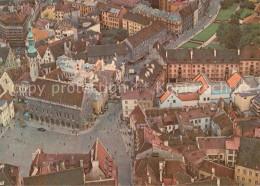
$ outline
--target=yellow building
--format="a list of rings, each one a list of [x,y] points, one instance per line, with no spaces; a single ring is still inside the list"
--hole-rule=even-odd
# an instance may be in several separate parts
[[[248,92],[250,91],[246,92],[236,93],[234,99],[234,104],[239,108],[241,112],[249,111],[250,109],[251,99],[255,97],[256,95],[256,91],[254,91]]]
[[[260,183],[260,160],[259,156],[260,152],[260,139],[255,138],[251,138],[243,137],[241,139],[240,148],[238,156],[238,159],[235,166],[235,175],[234,180],[240,185],[259,185]]]
[[[76,7],[80,9],[80,15],[81,17],[89,13],[94,10],[97,4],[97,1],[89,0],[80,0],[74,1],[68,0],[64,0],[64,5],[72,5],[70,6]]]
[[[6,92],[1,92],[0,101],[0,123],[4,125],[2,126],[7,126],[10,122],[13,117],[14,119],[15,114],[14,110],[14,106],[12,98],[8,93],[8,92],[4,91]]]
[[[40,18],[41,16],[41,20],[42,19],[54,20],[55,18],[55,6],[53,5],[49,5],[47,6],[46,6],[44,10],[42,10],[41,14]]]
[[[148,18],[143,16],[143,15],[136,13],[128,12],[124,15],[123,20],[123,29],[127,30],[130,36],[141,30],[147,26],[151,23],[151,20]]]

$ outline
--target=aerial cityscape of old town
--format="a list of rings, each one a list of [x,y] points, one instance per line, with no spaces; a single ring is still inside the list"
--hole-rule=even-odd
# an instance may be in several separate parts
[[[239,186],[260,185],[260,0],[0,0],[0,186],[12,185],[17,186],[37,185],[52,186],[70,185],[103,186],[152,185],[161,186],[174,185]]]

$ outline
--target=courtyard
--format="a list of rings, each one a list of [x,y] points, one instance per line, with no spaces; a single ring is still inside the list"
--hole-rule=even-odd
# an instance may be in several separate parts
[[[104,114],[97,117],[96,123],[93,127],[86,131],[79,132],[80,135],[72,134],[70,128],[59,128],[57,127],[53,130],[46,125],[42,125],[35,121],[31,120],[29,125],[23,128],[16,122],[11,125],[11,128],[3,132],[0,142],[1,153],[0,154],[0,162],[21,166],[21,177],[29,176],[29,172],[32,159],[32,153],[35,153],[38,147],[43,148],[44,152],[49,153],[88,153],[95,140],[98,138],[117,163],[119,171],[119,183],[122,185],[128,185],[131,181],[131,156],[130,151],[133,146],[132,144],[130,148],[127,144],[131,143],[129,134],[122,134],[121,130],[127,130],[127,125],[120,123],[118,123],[121,104],[119,103],[109,103],[109,110]],[[47,130],[44,132],[36,130],[40,126]],[[35,126],[31,125],[35,122]]]

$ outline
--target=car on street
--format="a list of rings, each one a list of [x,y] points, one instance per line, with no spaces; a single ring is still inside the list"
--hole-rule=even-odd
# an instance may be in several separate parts
[[[36,130],[43,132],[45,132],[47,130],[43,128],[39,128]]]

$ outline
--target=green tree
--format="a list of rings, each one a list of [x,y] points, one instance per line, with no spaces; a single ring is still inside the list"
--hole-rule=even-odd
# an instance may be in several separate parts
[[[242,30],[242,35],[239,45],[241,47],[243,47],[250,44],[250,43],[257,44],[259,45],[260,43],[259,41],[260,37],[260,24],[247,24],[249,25],[244,25],[243,29]]]
[[[233,16],[232,14],[229,22],[230,24],[239,25],[239,18],[240,18],[237,14],[233,14]]]

